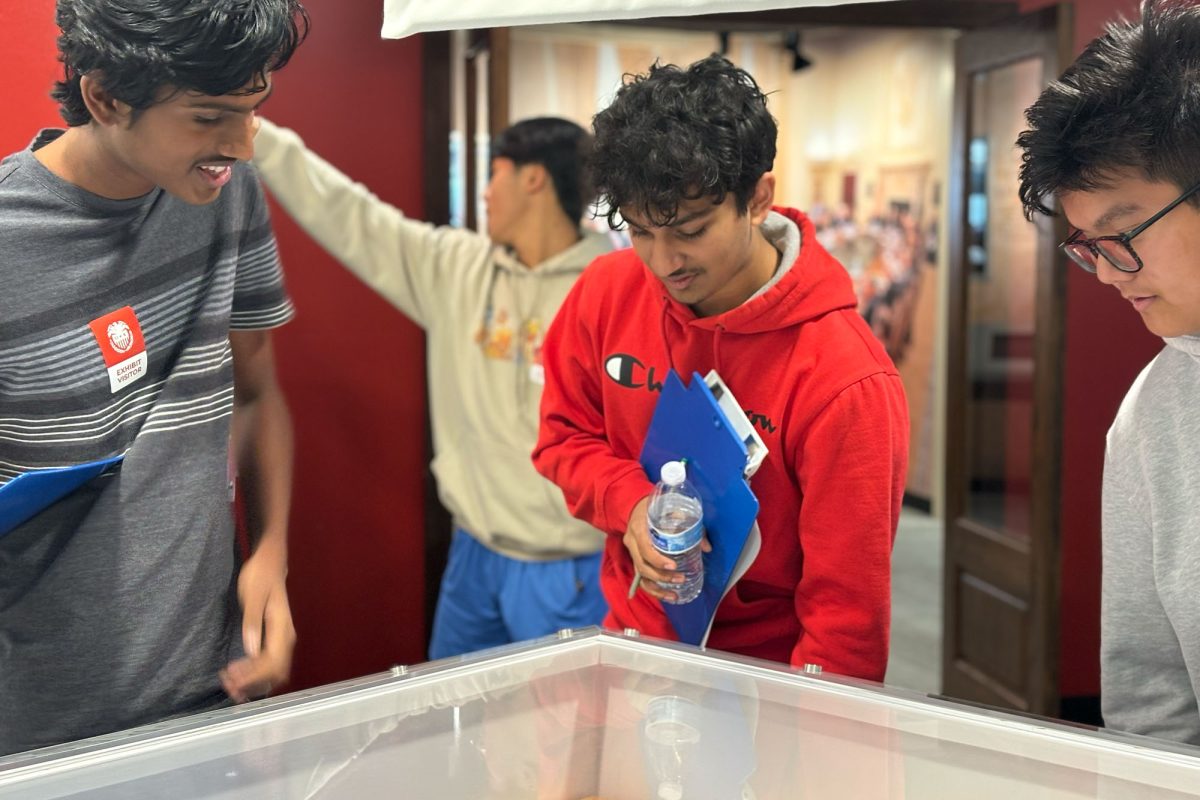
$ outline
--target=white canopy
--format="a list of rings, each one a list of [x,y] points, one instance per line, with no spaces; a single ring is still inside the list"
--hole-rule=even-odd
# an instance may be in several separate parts
[[[862,0],[675,0],[532,0],[384,0],[383,38],[400,38],[422,32],[445,30],[554,23],[617,20],[671,16],[680,16],[790,8],[842,5]]]

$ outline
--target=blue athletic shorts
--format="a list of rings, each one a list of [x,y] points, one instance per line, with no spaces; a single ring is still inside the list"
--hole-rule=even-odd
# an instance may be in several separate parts
[[[599,585],[600,553],[560,560],[537,562],[520,561],[492,551],[462,529],[455,529],[436,607],[429,655],[432,660],[552,634],[562,629],[601,624],[608,609]]]

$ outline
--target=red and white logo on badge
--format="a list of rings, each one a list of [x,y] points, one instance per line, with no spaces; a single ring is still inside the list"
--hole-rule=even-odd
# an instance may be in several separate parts
[[[109,341],[112,346],[118,353],[123,354],[127,352],[132,348],[134,341],[134,335],[131,327],[123,320],[118,319],[107,326],[107,334]]]
[[[132,308],[127,306],[93,321],[88,324],[100,348],[110,380],[111,391],[115,393],[135,382],[148,373],[148,362],[144,340],[140,325]]]

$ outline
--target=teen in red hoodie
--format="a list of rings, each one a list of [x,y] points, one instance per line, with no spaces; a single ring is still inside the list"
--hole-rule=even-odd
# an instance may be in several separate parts
[[[654,582],[678,579],[672,562],[651,548],[645,508],[653,485],[637,461],[662,383],[670,368],[685,377],[715,368],[744,407],[771,452],[750,483],[760,502],[761,553],[720,605],[708,643],[709,647],[881,681],[886,670],[890,608],[890,557],[904,485],[909,427],[902,385],[893,364],[858,314],[848,274],[818,243],[811,222],[799,211],[772,207],[776,126],[752,77],[714,55],[685,69],[657,66],[623,86],[612,106],[597,115],[594,171],[607,205],[629,225],[633,249],[598,258],[583,274],[563,304],[546,338],[543,355],[546,377],[535,466],[562,489],[572,513],[608,533],[600,580],[611,610],[605,624],[664,638],[675,638],[659,602],[667,594]],[[636,572],[643,576],[638,594],[626,597]]]

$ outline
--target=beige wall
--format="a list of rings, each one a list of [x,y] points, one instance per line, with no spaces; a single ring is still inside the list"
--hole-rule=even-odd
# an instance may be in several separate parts
[[[931,180],[944,184],[950,140],[953,81],[953,33],[948,31],[923,31],[915,32],[857,29],[807,33],[803,49],[816,64],[813,68],[790,76],[780,94],[790,133],[802,142],[804,157],[789,166],[798,190],[794,201],[805,208],[822,199],[802,176],[816,166],[830,166],[833,173],[848,170],[858,173],[859,213],[870,213],[868,193],[885,170],[925,165],[932,166]]]
[[[815,66],[798,74],[790,71],[790,57],[781,46],[781,33],[740,33],[731,36],[729,58],[752,73],[770,97],[768,105],[780,126],[777,168],[780,202],[805,208],[820,199],[813,190],[813,166],[829,174],[848,165],[859,172],[859,191],[865,196],[884,169],[925,164],[936,165],[930,179],[944,184],[945,158],[949,145],[953,73],[952,60],[954,33],[948,31],[818,30],[805,34],[802,50],[815,61]],[[718,47],[716,34],[596,24],[538,26],[512,29],[511,74],[511,119],[548,114],[560,115],[589,127],[592,115],[609,103],[624,73],[643,72],[655,61],[686,65],[711,53]]]
[[[788,162],[788,185],[796,190],[789,201],[806,209],[818,204],[835,207],[841,197],[843,175],[855,174],[855,217],[860,223],[885,211],[889,198],[920,197],[916,215],[925,230],[933,219],[940,233],[934,270],[926,270],[916,291],[911,344],[897,360],[909,400],[911,420],[909,492],[930,499],[936,514],[941,507],[945,405],[942,383],[945,346],[940,320],[945,318],[948,267],[946,197],[952,125],[955,32],[938,30],[906,31],[856,29],[809,33],[802,48],[817,65],[788,79],[780,95],[790,134],[803,142],[803,157]]]
[[[565,117],[589,128],[593,114],[608,105],[626,73],[645,73],[655,60],[685,66],[710,54],[718,48],[717,34],[594,24],[513,28],[511,36],[511,117],[514,121],[533,116],[549,114]],[[729,58],[752,73],[764,91],[777,92],[785,78],[780,34],[736,34],[731,37]],[[768,104],[780,124],[780,131],[776,171],[793,162],[796,138],[786,128],[787,120],[774,97]],[[781,202],[794,203],[787,177],[781,174],[777,194]]]

